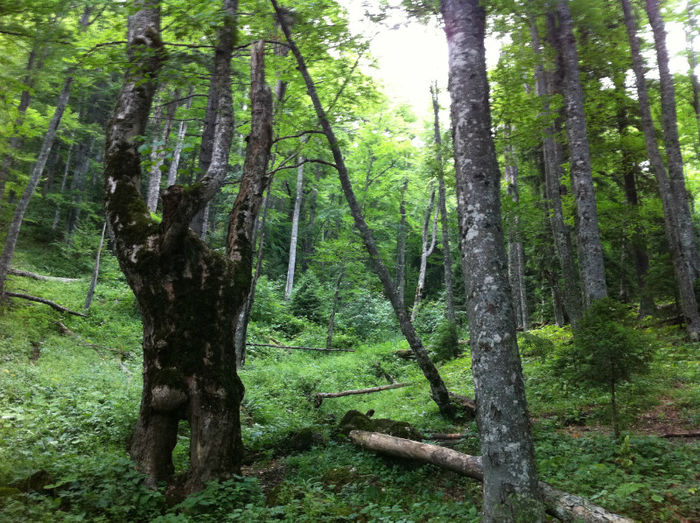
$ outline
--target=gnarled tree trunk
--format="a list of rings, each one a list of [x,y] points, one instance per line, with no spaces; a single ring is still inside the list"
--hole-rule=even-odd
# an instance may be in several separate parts
[[[256,45],[252,54],[252,129],[239,193],[231,213],[226,257],[211,250],[188,228],[193,216],[218,190],[226,173],[233,130],[230,83],[230,66],[224,63],[214,87],[220,93],[211,165],[198,184],[187,189],[174,184],[163,193],[163,218],[160,225],[153,220],[140,193],[141,171],[136,137],[143,134],[164,54],[160,33],[160,14],[158,1],[138,1],[139,11],[129,18],[129,66],[107,134],[105,157],[105,202],[107,218],[114,232],[116,256],[136,297],[143,318],[144,383],[139,418],[128,450],[140,469],[148,475],[151,483],[169,479],[173,472],[172,451],[176,441],[179,419],[186,419],[191,427],[190,465],[184,486],[186,494],[198,489],[209,479],[224,478],[239,471],[242,454],[239,407],[244,388],[236,373],[233,323],[248,294],[251,274],[252,254],[251,237],[267,178],[257,159],[260,154],[266,164],[271,142],[271,97],[262,75],[262,45]],[[219,49],[232,49],[234,40],[236,0],[224,0],[224,21],[219,33]]]
[[[491,130],[488,83],[485,62],[485,12],[477,0],[441,0],[441,8],[448,43],[452,126],[458,207],[463,265],[469,267],[466,292],[471,339],[472,363],[477,409],[477,421],[481,438],[484,476],[484,520],[488,522],[542,521],[545,516],[538,485],[538,479],[520,359],[517,346],[515,320],[508,282],[500,203],[500,176]]]

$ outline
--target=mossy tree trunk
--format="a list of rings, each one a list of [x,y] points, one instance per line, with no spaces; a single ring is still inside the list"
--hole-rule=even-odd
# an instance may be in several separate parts
[[[189,227],[192,218],[220,188],[228,165],[228,155],[233,132],[230,78],[230,68],[223,67],[215,87],[220,94],[211,166],[200,182],[191,187],[171,186],[163,194],[163,221],[159,224],[153,221],[141,193],[141,170],[137,137],[143,134],[164,54],[160,33],[160,14],[158,1],[138,1],[139,11],[129,18],[129,66],[107,134],[105,161],[105,200],[107,217],[115,236],[115,248],[119,263],[136,297],[143,319],[144,383],[139,416],[129,449],[140,470],[147,474],[152,485],[173,475],[172,450],[176,443],[178,422],[185,418],[191,426],[190,467],[184,482],[185,494],[201,488],[204,482],[239,472],[242,450],[238,409],[245,390],[235,371],[234,321],[246,299],[250,284],[252,257],[251,237],[267,178],[257,157],[268,155],[271,141],[270,94],[259,72],[253,75],[252,104],[252,128],[240,190],[232,211],[227,257],[210,250]],[[233,49],[236,2],[224,0],[224,23],[219,33],[219,48]],[[256,46],[251,63],[262,68],[262,46]]]

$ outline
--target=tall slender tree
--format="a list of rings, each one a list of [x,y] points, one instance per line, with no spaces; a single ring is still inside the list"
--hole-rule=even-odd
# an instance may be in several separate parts
[[[430,385],[432,398],[444,416],[450,417],[454,416],[454,406],[450,400],[449,393],[437,369],[429,357],[408,315],[404,302],[401,298],[382,259],[371,231],[367,225],[352,186],[342,152],[325,110],[321,104],[318,94],[303,57],[291,34],[289,27],[283,16],[284,12],[276,0],[270,0],[275,11],[291,50],[297,61],[298,69],[302,76],[322,129],[331,150],[342,189],[354,220],[354,224],[361,236],[375,270],[391,303],[402,331],[415,355],[419,366]]]
[[[545,516],[538,485],[538,479],[520,359],[517,345],[515,319],[507,276],[506,255],[502,230],[500,196],[500,176],[491,130],[491,118],[485,60],[485,12],[477,0],[441,0],[441,9],[448,44],[452,127],[463,264],[470,268],[466,280],[467,311],[471,336],[472,363],[484,473],[484,520],[489,522],[524,521],[543,521]]]
[[[700,317],[693,286],[695,277],[692,261],[685,252],[680,236],[683,221],[678,218],[680,210],[679,205],[687,205],[687,199],[678,202],[674,196],[669,176],[658,146],[645,75],[640,43],[637,34],[637,26],[629,0],[621,0],[621,4],[631,52],[632,64],[635,77],[646,150],[653,171],[657,181],[664,212],[664,221],[666,236],[671,254],[682,313],[685,319],[686,329],[691,339],[700,340]]]
[[[573,30],[573,24],[567,0],[557,2],[556,11],[559,22],[558,49],[564,74],[563,97],[564,97],[572,187],[576,200],[577,234],[580,270],[583,287],[583,293],[586,306],[590,305],[593,301],[607,296],[602,244],[600,239],[595,192],[593,181],[582,86],[579,77],[579,67],[577,46]]]

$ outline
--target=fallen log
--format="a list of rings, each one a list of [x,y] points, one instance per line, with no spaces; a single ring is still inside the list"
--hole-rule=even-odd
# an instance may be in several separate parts
[[[42,281],[52,281],[63,282],[65,283],[79,281],[79,279],[75,278],[70,278],[47,276],[38,274],[23,270],[10,268],[8,271],[8,274],[30,278]]]
[[[349,435],[352,441],[358,446],[393,456],[411,459],[425,463],[433,464],[437,466],[478,480],[483,481],[482,461],[480,456],[471,456],[448,448],[423,443],[373,432],[354,430]],[[539,485],[541,490],[547,513],[565,522],[579,521],[587,523],[634,523],[631,519],[612,513],[584,498],[563,492],[541,481]]]
[[[70,309],[66,307],[56,303],[50,300],[25,294],[5,291],[5,295],[45,304],[58,311],[67,313],[81,317],[87,317],[87,315]]]
[[[324,399],[340,397],[352,395],[372,393],[387,390],[409,386],[411,383],[399,383],[397,384],[393,384],[368,388],[363,389],[340,391],[342,392],[326,393],[322,392],[320,393],[316,393],[314,397],[314,405],[316,408],[320,407]]]
[[[470,434],[454,433],[431,433],[426,435],[425,439],[429,440],[444,441],[448,441],[459,440],[467,438]]]
[[[666,433],[661,435],[660,438],[691,438],[700,437],[700,431],[693,432],[686,432]]]
[[[303,350],[315,351],[330,352],[356,352],[352,349],[326,348],[317,348],[301,346],[273,345],[275,344],[248,343],[245,345],[252,346],[256,346],[278,348],[284,349]]]

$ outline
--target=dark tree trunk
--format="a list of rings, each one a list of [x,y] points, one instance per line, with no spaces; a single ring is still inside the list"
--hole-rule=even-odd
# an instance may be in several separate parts
[[[431,388],[431,395],[443,415],[450,417],[454,415],[454,407],[450,400],[448,391],[437,369],[430,359],[408,316],[403,300],[401,300],[387,268],[381,258],[372,234],[365,221],[350,181],[348,171],[338,143],[325,111],[320,102],[318,95],[303,58],[291,35],[289,28],[281,15],[281,10],[276,0],[271,0],[291,50],[296,59],[299,70],[303,77],[317,116],[331,149],[343,191],[353,217],[354,223],[362,238],[376,272],[382,283],[385,292],[391,303],[402,331],[416,357],[418,363]]]
[[[572,21],[567,1],[558,1],[556,8],[559,20],[558,52],[560,55],[564,73],[564,83],[563,94],[565,103],[566,123],[570,159],[572,187],[576,202],[577,224],[577,235],[579,251],[579,261],[586,307],[594,301],[606,297],[607,293],[602,246],[598,226],[597,211],[585,117],[583,91],[579,80],[578,55]]]
[[[517,346],[515,321],[508,282],[500,203],[500,177],[491,130],[488,83],[485,64],[485,12],[477,0],[441,0],[441,8],[448,42],[452,125],[462,257],[469,270],[466,289],[478,423],[483,457],[484,481],[484,522],[544,521],[544,511],[538,485],[538,479],[520,359]]]
[[[262,44],[253,48],[252,128],[240,190],[231,214],[226,258],[211,250],[188,227],[194,214],[217,192],[226,173],[233,130],[229,68],[221,69],[215,87],[220,94],[211,165],[198,184],[186,190],[176,184],[163,193],[163,218],[160,225],[153,220],[140,193],[141,175],[137,136],[143,134],[164,54],[160,33],[160,13],[157,1],[138,2],[140,9],[129,19],[129,65],[113,117],[107,128],[105,159],[105,199],[107,218],[114,232],[117,258],[138,303],[143,318],[144,384],[139,418],[130,444],[130,454],[152,484],[169,479],[173,472],[172,455],[179,419],[187,419],[191,427],[190,466],[184,486],[185,494],[199,489],[207,480],[227,477],[239,471],[242,454],[239,417],[239,407],[244,388],[236,373],[233,331],[235,319],[245,300],[250,286],[252,257],[251,236],[267,176],[251,160],[258,152],[268,155],[271,141],[271,97],[262,77]],[[219,32],[219,49],[232,49],[234,41],[236,1],[224,0],[223,28]]]
[[[69,209],[66,227],[66,241],[69,241],[78,223],[80,216],[82,196],[82,192],[84,188],[87,175],[89,171],[92,151],[95,141],[94,137],[90,137],[87,142],[78,147],[78,155],[80,159],[73,172],[70,188],[71,204],[71,208]]]
[[[68,175],[70,171],[72,156],[73,151],[75,146],[71,143],[67,152],[66,157],[64,171],[61,180],[59,191],[60,194],[63,195],[67,183]],[[57,202],[54,217],[52,224],[51,229],[55,231],[57,227],[58,223],[60,219],[61,209],[61,203]]]
[[[695,5],[692,3],[688,3],[688,30],[686,34],[687,42],[687,50],[690,69],[689,74],[693,92],[692,104],[696,117],[696,122],[698,135],[696,145],[696,155],[700,155],[700,82],[695,72],[698,65],[697,56],[694,45],[695,38],[695,34],[697,30],[697,26],[695,16]]]
[[[408,185],[408,179],[404,178],[402,186],[400,208],[399,206],[400,219],[397,237],[395,280],[394,284],[397,290],[399,299],[403,302],[405,298],[405,280],[406,260],[405,256],[407,231],[406,216],[406,193]]]
[[[637,287],[640,302],[639,309],[640,318],[653,314],[656,308],[651,294],[646,287],[646,279],[649,268],[649,259],[646,247],[646,241],[639,220],[639,201],[636,176],[637,168],[625,143],[625,138],[629,124],[628,112],[629,108],[623,101],[627,99],[624,89],[624,77],[618,75],[615,79],[616,90],[618,94],[618,104],[617,120],[618,132],[620,136],[621,158],[623,174],[623,184],[626,202],[634,218],[634,227],[630,240],[630,249],[634,263]],[[623,256],[626,250],[623,248]],[[628,236],[624,232],[624,237]]]
[[[663,20],[660,13],[658,0],[646,0],[646,9],[654,36],[659,74],[662,118],[664,141],[668,165],[668,173],[673,200],[676,210],[676,217],[679,242],[685,259],[685,263],[689,263],[695,280],[700,274],[700,261],[696,247],[693,224],[688,203],[688,197],[683,170],[683,161],[680,148],[677,123],[675,92],[672,75],[669,70],[669,59],[666,44],[666,34]]]
[[[14,211],[13,217],[8,229],[2,254],[0,258],[0,301],[3,297],[5,280],[13,258],[23,218],[35,190],[38,185],[55,140],[56,134],[69,99],[73,77],[68,77],[64,82],[62,90],[60,94],[47,132],[44,137],[34,168],[23,194]]]
[[[695,276],[692,262],[684,252],[679,235],[678,207],[672,192],[671,185],[662,157],[659,151],[644,72],[644,67],[638,38],[636,34],[636,23],[629,0],[621,0],[628,37],[630,45],[633,68],[635,75],[646,149],[648,157],[658,183],[660,197],[663,205],[665,230],[671,254],[680,300],[681,308],[686,324],[686,329],[691,339],[696,340],[700,339],[700,317],[693,287]]]
[[[581,295],[579,290],[577,273],[575,265],[569,229],[565,222],[560,192],[562,171],[561,167],[562,159],[562,151],[561,144],[556,140],[557,132],[556,126],[553,122],[545,127],[543,134],[543,152],[545,183],[545,191],[549,206],[549,220],[552,232],[557,259],[560,267],[565,307],[572,325],[576,325],[582,313]],[[537,63],[535,73],[537,95],[542,98],[545,120],[553,120],[549,98],[554,95],[554,81],[551,74],[546,74],[540,59]],[[539,36],[535,20],[531,17],[531,37],[535,53],[541,58],[542,53]]]
[[[431,90],[434,119],[434,138],[436,146],[436,159],[438,166],[438,180],[439,184],[438,193],[438,202],[441,224],[443,251],[443,260],[447,317],[448,320],[451,325],[456,325],[456,319],[452,279],[452,262],[449,237],[449,228],[446,204],[446,192],[444,176],[444,163],[442,153],[442,141],[439,117],[438,91],[436,86],[431,86]]]

